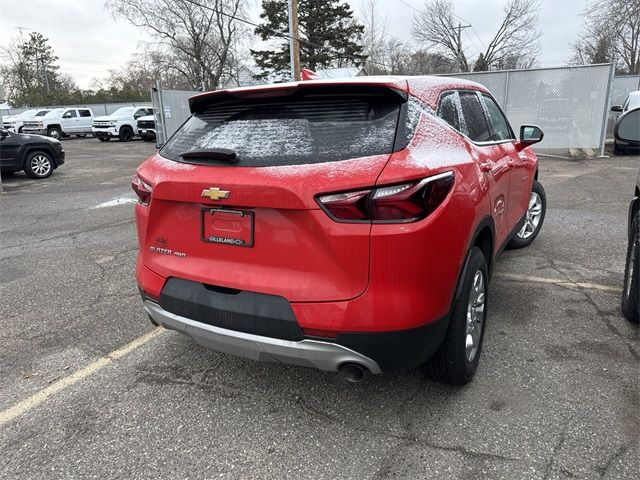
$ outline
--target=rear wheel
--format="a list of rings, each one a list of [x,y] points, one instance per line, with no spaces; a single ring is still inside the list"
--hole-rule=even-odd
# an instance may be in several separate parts
[[[487,312],[487,295],[488,277],[487,262],[481,250],[474,246],[469,254],[465,275],[462,280],[462,292],[454,304],[445,339],[435,354],[425,365],[427,375],[434,380],[455,385],[464,385],[472,379],[477,369],[482,348]]]
[[[52,173],[54,166],[53,161],[50,155],[44,152],[37,151],[28,154],[26,160],[24,169],[26,173],[30,178],[39,179],[43,179],[49,177]]]
[[[635,216],[631,228],[631,236],[628,247],[626,262],[622,303],[622,310],[626,318],[633,323],[639,323],[640,319],[640,280],[639,282],[640,270],[640,211]]]
[[[120,141],[125,142],[132,140],[134,133],[133,135],[133,130],[128,126],[122,126],[119,132],[119,137]]]
[[[527,211],[518,231],[508,244],[509,247],[514,249],[526,247],[532,243],[538,235],[542,227],[546,213],[546,196],[545,191],[541,183],[536,180],[534,180]]]

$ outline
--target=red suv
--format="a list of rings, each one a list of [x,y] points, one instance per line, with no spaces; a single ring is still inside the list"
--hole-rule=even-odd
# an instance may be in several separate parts
[[[545,193],[538,181],[537,158],[528,146],[542,139],[540,128],[524,125],[517,140],[499,106],[482,85],[455,79],[423,77],[371,77],[349,81],[315,81],[215,91],[190,98],[191,117],[160,151],[140,165],[132,185],[139,199],[136,209],[139,243],[137,277],[145,308],[154,323],[187,334],[205,347],[245,357],[338,371],[352,381],[359,380],[365,372],[393,372],[425,363],[432,378],[459,385],[473,378],[480,355],[487,312],[487,289],[496,254],[505,246],[522,247],[532,242],[542,226],[545,212]]]

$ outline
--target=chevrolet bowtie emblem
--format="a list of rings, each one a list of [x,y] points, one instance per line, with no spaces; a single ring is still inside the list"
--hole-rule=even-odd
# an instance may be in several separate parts
[[[217,187],[211,187],[208,189],[203,190],[201,196],[208,198],[212,200],[216,200],[225,199],[229,197],[230,193],[229,191],[224,191]]]

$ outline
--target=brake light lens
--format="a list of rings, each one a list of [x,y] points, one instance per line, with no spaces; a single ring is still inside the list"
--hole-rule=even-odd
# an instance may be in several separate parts
[[[138,197],[138,203],[145,206],[149,204],[151,197],[152,190],[152,186],[146,182],[142,179],[136,174],[132,179],[132,188]]]
[[[416,182],[380,187],[374,189],[335,193],[318,197],[318,201],[322,208],[335,220],[343,222],[358,222],[363,221],[377,223],[405,223],[419,220],[429,216],[446,198],[454,185],[454,172],[446,172]]]

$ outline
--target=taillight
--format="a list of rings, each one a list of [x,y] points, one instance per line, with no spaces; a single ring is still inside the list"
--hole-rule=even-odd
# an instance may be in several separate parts
[[[318,197],[318,201],[322,208],[335,220],[345,222],[357,222],[361,221],[379,223],[405,223],[419,220],[424,218],[434,211],[445,199],[451,190],[454,183],[454,172],[446,172],[415,182],[381,187],[372,189],[346,192],[339,192]]]
[[[142,205],[148,205],[151,197],[152,190],[152,186],[147,183],[143,180],[136,174],[132,177],[132,188],[138,197],[138,203]]]

